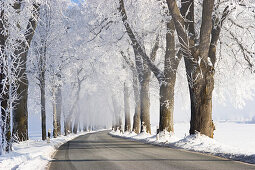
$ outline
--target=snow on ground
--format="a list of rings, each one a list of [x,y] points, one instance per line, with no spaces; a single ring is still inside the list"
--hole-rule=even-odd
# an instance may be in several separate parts
[[[92,132],[81,132],[77,134],[71,134],[67,136],[61,136],[57,138],[50,139],[50,143],[47,143],[47,141],[43,141],[39,138],[41,138],[40,132],[33,132],[30,136],[30,140],[24,142],[16,143],[13,146],[13,150],[11,153],[0,156],[0,169],[3,170],[28,170],[32,169],[32,170],[36,169],[39,170],[44,169],[52,158],[51,157],[59,146],[66,142],[75,138],[81,135],[84,135],[88,133],[94,133]]]
[[[189,123],[176,123],[174,127],[176,132],[174,133],[161,132],[157,137],[156,132],[156,126],[152,126],[152,134],[142,133],[137,135],[134,133],[125,133],[123,134],[119,131],[113,132],[115,131],[110,132],[111,135],[127,138],[157,145],[183,149],[200,152],[207,153],[227,158],[255,164],[255,124],[250,124],[230,122],[216,122],[216,129],[214,133],[214,140],[208,137],[200,134],[189,135]]]

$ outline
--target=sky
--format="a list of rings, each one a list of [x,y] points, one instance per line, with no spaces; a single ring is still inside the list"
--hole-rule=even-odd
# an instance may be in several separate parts
[[[80,0],[70,0],[76,3],[79,3]]]

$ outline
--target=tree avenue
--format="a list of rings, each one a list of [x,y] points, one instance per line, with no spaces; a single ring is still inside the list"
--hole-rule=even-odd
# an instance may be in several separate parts
[[[105,128],[124,133],[153,133],[152,126],[157,125],[159,135],[173,134],[177,111],[185,107],[185,99],[190,107],[187,112],[190,120],[190,135],[200,133],[213,139],[215,127],[213,120],[214,101],[220,100],[221,95],[226,100],[231,99],[231,104],[238,103],[245,104],[246,100],[253,97],[254,85],[255,80],[254,76],[255,50],[254,46],[255,34],[254,15],[255,5],[253,1],[240,0],[236,1],[228,0],[155,0],[149,1],[127,0],[89,0],[77,2],[70,0],[6,0],[0,2],[0,103],[1,107],[0,118],[0,155],[12,151],[12,143],[29,140],[30,131],[29,126],[35,126],[31,116],[39,115],[41,123],[39,127],[41,131],[41,140],[47,140],[47,131],[52,132],[54,138],[72,133],[76,134],[80,131],[88,131]],[[249,94],[237,91],[233,93],[241,82]],[[179,98],[183,98],[181,105],[176,103]]]

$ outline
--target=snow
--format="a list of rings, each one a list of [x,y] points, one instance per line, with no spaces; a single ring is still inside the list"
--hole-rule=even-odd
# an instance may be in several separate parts
[[[114,136],[118,136],[129,139],[143,142],[161,146],[166,146],[175,148],[182,149],[210,154],[222,157],[245,162],[255,164],[255,124],[249,124],[233,122],[216,122],[216,129],[214,133],[214,140],[204,135],[198,133],[194,135],[189,135],[189,123],[176,123],[174,127],[175,129],[175,133],[161,132],[157,137],[156,132],[156,126],[152,126],[152,134],[142,133],[137,135],[133,133],[125,133],[123,134],[118,131],[115,132],[113,131],[109,133]]]
[[[73,139],[81,135],[84,135],[90,133],[94,133],[92,132],[81,132],[77,134],[71,134],[67,136],[60,136],[56,138],[50,139],[50,143],[47,143],[47,141],[43,141],[40,139],[41,137],[38,132],[35,132],[30,135],[30,140],[23,142],[18,143],[14,143],[13,147],[13,151],[11,153],[0,156],[0,169],[3,170],[14,170],[12,169],[21,170],[26,170],[35,169],[40,170],[45,169],[45,168],[48,164],[51,159],[52,161],[52,156],[55,152],[57,148],[68,141]]]

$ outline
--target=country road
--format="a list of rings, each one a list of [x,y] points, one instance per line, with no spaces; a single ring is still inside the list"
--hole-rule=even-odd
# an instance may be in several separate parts
[[[185,169],[189,170],[191,169],[198,170],[202,169],[219,170],[236,170],[255,169],[255,166],[216,157],[203,154],[184,151],[176,149],[155,146],[136,142],[125,139],[118,138],[108,135],[108,131],[100,132],[81,136],[63,145],[59,148],[50,164],[49,170],[87,170],[85,169],[94,170],[102,170],[100,169],[115,170],[124,169],[131,170],[135,169],[140,170],[181,170]]]

